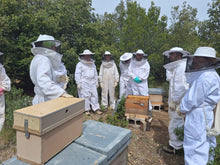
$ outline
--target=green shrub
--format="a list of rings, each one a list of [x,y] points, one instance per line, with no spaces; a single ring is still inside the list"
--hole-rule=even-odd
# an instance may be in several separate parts
[[[0,146],[0,148],[2,148],[6,147],[9,143],[15,144],[16,140],[15,135],[15,129],[14,131],[12,127],[13,125],[13,114],[14,110],[15,110],[32,105],[32,98],[23,94],[23,89],[17,89],[16,87],[12,86],[11,91],[7,92],[5,92],[5,121],[4,126],[0,134],[0,139],[3,143],[1,144],[4,146]]]
[[[177,138],[179,141],[183,141],[184,137],[184,126],[180,127],[178,127],[174,129],[174,132],[177,137]]]
[[[213,149],[212,147],[210,150],[210,154],[215,154],[214,159],[214,161],[209,162],[208,165],[219,165],[220,163],[220,136],[217,136],[216,138],[217,144],[216,148]]]
[[[125,127],[129,124],[128,123],[126,120],[125,115],[125,97],[123,96],[120,101],[118,105],[117,110],[113,115],[107,115],[106,119],[107,123],[118,126]]]
[[[13,114],[14,110],[20,109],[28,106],[32,105],[32,98],[30,96],[26,96],[23,92],[23,89],[17,89],[17,88],[13,86],[9,92],[6,92],[5,97],[5,116],[5,122],[4,127],[6,127],[6,129],[11,129],[13,124]]]

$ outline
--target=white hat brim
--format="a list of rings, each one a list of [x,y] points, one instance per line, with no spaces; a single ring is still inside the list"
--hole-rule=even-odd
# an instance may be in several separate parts
[[[188,51],[184,51],[183,49],[183,51],[173,50],[169,50],[162,53],[164,54],[162,55],[169,56],[170,52],[171,53],[177,52],[183,54],[183,56],[186,56],[190,54]]]

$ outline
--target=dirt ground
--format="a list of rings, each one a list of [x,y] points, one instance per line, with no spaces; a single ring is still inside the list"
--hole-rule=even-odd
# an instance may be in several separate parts
[[[161,149],[163,145],[168,145],[168,122],[169,120],[167,111],[162,110],[160,111],[153,111],[153,118],[151,126],[150,131],[144,132],[140,130],[140,125],[129,122],[127,129],[130,129],[132,132],[132,136],[131,141],[128,147],[128,160],[127,165],[184,165],[183,152],[174,155],[165,153]],[[12,145],[4,148],[0,148],[0,159],[3,163],[6,159],[7,160],[16,155],[16,145]],[[101,116],[96,114],[92,114],[91,116],[84,116],[84,121],[89,120],[94,120],[98,121],[101,117],[105,118],[108,114],[112,114],[112,111],[109,110]]]

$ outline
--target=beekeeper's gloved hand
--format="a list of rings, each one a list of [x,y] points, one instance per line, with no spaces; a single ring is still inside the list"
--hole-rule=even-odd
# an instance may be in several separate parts
[[[117,85],[117,82],[114,82],[114,87],[118,86]]]
[[[169,104],[169,110],[171,111],[175,111],[177,106],[177,104],[172,101],[174,100],[171,100]]]
[[[68,98],[73,98],[73,96],[68,94],[69,93],[64,92],[61,96],[61,97]]]
[[[82,88],[80,84],[78,84],[77,87],[77,89],[81,90]]]
[[[180,107],[178,105],[176,109],[178,115],[182,117],[185,117],[185,113],[181,113],[180,111]]]
[[[100,87],[103,88],[103,84],[101,83],[100,82]]]
[[[138,78],[140,77],[136,77],[134,80],[135,82],[139,83],[143,82]]]
[[[59,82],[68,83],[69,81],[69,77],[65,75],[61,75],[63,76],[59,76],[59,81],[58,79]]]

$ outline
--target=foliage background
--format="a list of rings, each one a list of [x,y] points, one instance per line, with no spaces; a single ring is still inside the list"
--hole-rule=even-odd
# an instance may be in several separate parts
[[[63,60],[70,76],[70,81],[67,91],[76,97],[77,93],[74,78],[75,67],[78,61],[78,55],[85,49],[89,49],[96,54],[95,58],[98,72],[101,64],[102,55],[106,49],[114,55],[114,59],[118,67],[120,56],[125,52],[134,52],[138,49],[141,49],[148,54],[148,60],[151,66],[149,81],[149,87],[167,87],[165,80],[165,71],[163,68],[163,57],[162,53],[172,47],[179,46],[193,54],[197,47],[202,46],[210,46],[215,48],[219,57],[220,49],[220,0],[213,0],[209,7],[208,14],[210,19],[200,22],[197,18],[197,9],[193,8],[185,2],[180,6],[173,7],[171,11],[172,16],[171,21],[171,25],[167,26],[168,18],[166,15],[160,16],[160,7],[156,6],[152,0],[151,7],[147,10],[143,8],[135,1],[124,0],[120,2],[116,8],[114,13],[106,13],[103,15],[95,15],[91,6],[92,0],[0,0],[0,51],[4,53],[3,59],[7,74],[11,79],[13,87],[11,93],[6,96],[6,127],[10,128],[12,124],[12,118],[13,110],[17,109],[30,103],[30,98],[33,94],[33,85],[29,76],[29,66],[33,56],[30,51],[32,47],[31,42],[35,41],[40,34],[46,34],[54,36],[58,40],[62,41],[62,46]]]
[[[188,51],[192,54],[198,46],[212,46],[220,53],[219,39],[220,39],[219,27],[220,9],[219,0],[213,0],[208,11],[209,19],[199,23],[197,16],[197,9],[193,8],[185,2],[180,6],[173,7],[171,11],[172,16],[171,21],[171,25],[167,25],[168,19],[166,15],[160,16],[160,7],[156,6],[152,0],[151,7],[147,10],[143,8],[135,1],[121,1],[115,9],[115,13],[106,13],[103,15],[95,15],[91,6],[92,0],[37,0],[33,1],[27,0],[0,0],[0,51],[4,53],[4,63],[7,73],[16,87],[23,88],[25,92],[29,91],[33,91],[33,86],[29,76],[29,66],[33,56],[30,51],[32,47],[31,42],[35,41],[40,34],[46,34],[54,36],[58,40],[62,40],[62,45],[63,61],[72,79],[72,85],[74,85],[74,77],[75,67],[78,61],[78,56],[84,49],[88,49],[96,53],[95,58],[98,72],[101,64],[101,57],[105,50],[109,51],[114,55],[114,59],[118,67],[120,56],[125,52],[134,52],[138,49],[143,49],[144,52],[148,54],[148,58],[151,68],[149,83],[150,87],[159,86],[165,81],[165,72],[163,68],[163,58],[162,53],[172,47],[179,46]],[[71,91],[76,93],[72,88]]]

